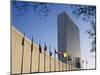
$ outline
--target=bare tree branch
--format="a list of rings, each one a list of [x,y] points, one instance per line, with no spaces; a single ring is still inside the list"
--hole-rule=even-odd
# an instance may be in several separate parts
[[[85,6],[81,5],[74,5],[70,6],[72,7],[74,11],[72,12],[77,18],[81,17],[83,20],[83,21],[91,23],[90,24],[90,29],[87,30],[88,35],[89,33],[89,38],[93,39],[92,40],[91,44],[92,46],[91,50],[89,51],[91,52],[95,52],[96,48],[96,7],[94,6],[89,6],[83,5]]]

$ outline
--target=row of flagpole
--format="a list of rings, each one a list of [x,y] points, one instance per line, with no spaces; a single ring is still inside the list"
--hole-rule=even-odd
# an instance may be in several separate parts
[[[56,54],[57,54],[61,57],[63,61],[66,59],[66,71],[68,66],[67,65],[68,61],[70,61],[70,64],[68,65],[71,65],[71,67],[69,66],[72,71],[72,59],[71,56],[68,56],[67,52],[63,52],[59,51],[57,52],[55,48],[54,51],[54,59],[55,57],[54,65],[54,69],[56,72]],[[21,75],[23,72],[23,65],[24,51],[25,37],[25,32],[24,35],[22,39],[22,54],[21,67]],[[30,73],[32,73],[32,63],[34,62],[32,62],[33,48],[34,50],[33,43],[34,40],[32,36],[32,40],[30,41],[32,41],[31,45],[31,49],[30,62]],[[40,65],[41,67],[40,62],[40,55],[42,52],[41,43],[39,40],[39,50],[38,63],[38,72],[40,72]],[[47,46],[45,42],[44,47],[44,72],[46,72],[46,68],[45,63],[46,65],[45,61],[46,63],[46,58]],[[51,73],[51,58],[52,54],[51,49],[51,45],[49,48],[49,55],[50,55],[49,59],[49,63],[50,65],[49,64],[50,71]],[[61,65],[60,67],[61,63],[59,60],[59,71],[61,71],[60,69],[61,67]],[[64,64],[62,63],[62,72],[64,69]]]

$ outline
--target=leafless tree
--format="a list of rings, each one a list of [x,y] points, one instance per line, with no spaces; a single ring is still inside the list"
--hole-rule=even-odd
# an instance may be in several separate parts
[[[92,46],[91,50],[89,51],[91,52],[95,52],[96,48],[96,6],[92,6],[82,5],[72,5],[73,10],[73,14],[78,18],[81,17],[83,21],[88,22],[89,22],[90,26],[90,29],[87,30],[88,35],[89,33],[89,38],[93,39],[92,40],[91,44]]]

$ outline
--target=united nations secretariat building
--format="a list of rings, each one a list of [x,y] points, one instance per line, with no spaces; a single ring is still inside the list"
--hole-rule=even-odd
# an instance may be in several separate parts
[[[73,59],[73,61],[77,61],[79,58],[79,61],[81,57],[80,46],[80,37],[79,32],[80,34],[79,29],[77,26],[71,19],[67,14],[68,13],[62,12],[59,14],[58,13],[57,20],[58,25],[57,23],[58,26],[57,27],[58,31],[57,29],[58,35],[58,50],[63,52],[67,52]],[[66,62],[61,58],[63,57],[58,56],[58,59],[64,62]]]

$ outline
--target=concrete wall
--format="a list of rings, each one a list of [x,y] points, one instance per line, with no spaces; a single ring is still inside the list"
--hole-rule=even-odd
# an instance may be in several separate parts
[[[12,33],[11,38],[12,39],[11,42],[12,40],[11,46],[12,44],[11,51],[11,74],[17,74],[21,73],[21,67],[22,53],[23,45],[22,47],[22,42],[23,34],[16,29],[17,28],[12,27],[11,32]],[[23,73],[30,73],[30,62],[31,48],[31,42],[26,36],[25,39],[24,50],[23,65]],[[66,70],[66,65],[67,67],[70,66],[65,64],[60,61],[56,60],[52,57],[51,58],[51,71],[60,71],[69,70],[67,68]],[[34,44],[33,45],[33,49],[32,64],[32,72],[38,72],[38,60],[39,52],[38,45]],[[43,51],[40,55],[40,63],[39,72],[44,72],[44,53]],[[46,53],[46,56],[45,69],[46,67],[45,72],[50,72],[50,64],[49,60],[50,56]],[[56,62],[56,68],[55,70],[55,66],[54,62]],[[62,68],[62,64],[64,65],[64,69]],[[60,64],[60,70],[59,69],[59,62]]]

